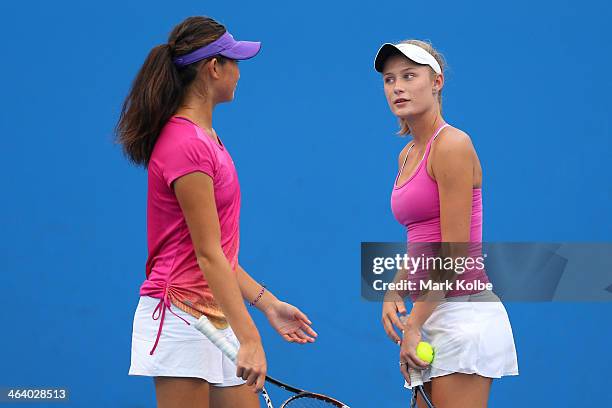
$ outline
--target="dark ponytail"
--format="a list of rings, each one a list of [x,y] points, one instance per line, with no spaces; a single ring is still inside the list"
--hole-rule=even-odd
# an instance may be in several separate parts
[[[207,61],[208,59],[178,69],[172,61],[175,57],[189,53],[214,41],[226,32],[225,27],[209,17],[189,17],[175,27],[170,34],[167,44],[157,46],[151,50],[133,83],[130,91],[124,102],[118,123],[116,127],[117,142],[123,146],[124,153],[135,164],[147,167],[155,144],[163,127],[177,110],[189,86],[197,76],[199,66]]]

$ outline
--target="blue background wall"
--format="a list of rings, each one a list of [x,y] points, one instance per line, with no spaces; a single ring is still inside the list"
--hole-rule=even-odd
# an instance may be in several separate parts
[[[100,2],[3,2],[0,6],[2,106],[2,186],[0,251],[2,262],[0,386],[65,386],[71,388],[71,407],[154,407],[152,379],[128,377],[131,326],[146,259],[146,173],[129,165],[113,142],[112,130],[131,81],[151,47],[164,42],[173,25],[189,15],[208,14],[225,23],[237,37],[263,41],[262,53],[254,60],[243,63],[235,103],[218,107],[214,124],[237,162],[243,193],[241,264],[281,297],[301,306],[310,316],[321,336],[313,346],[284,345],[257,315],[273,375],[310,389],[336,395],[357,407],[405,407],[409,396],[397,369],[397,348],[387,340],[380,324],[380,305],[359,300],[359,247],[361,241],[399,241],[405,235],[390,213],[389,195],[397,167],[396,156],[407,140],[395,136],[396,122],[384,100],[381,81],[371,64],[380,43],[414,37],[432,40],[449,61],[444,107],[446,121],[470,133],[484,169],[484,238],[489,241],[612,241],[610,154],[612,150],[610,120],[612,83],[608,71],[612,58],[609,47],[611,6],[605,1],[425,2],[330,2],[206,2],[112,1]],[[491,398],[492,407],[531,406],[569,407],[589,401],[611,406],[609,366],[612,362],[610,304],[540,304],[507,304],[516,339],[521,375],[494,383]],[[581,342],[587,342],[592,359],[575,353]],[[583,392],[572,392],[575,383],[582,382]]]

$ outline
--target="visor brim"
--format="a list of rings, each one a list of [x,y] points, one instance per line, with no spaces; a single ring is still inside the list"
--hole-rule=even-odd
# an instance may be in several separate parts
[[[375,70],[382,73],[383,72],[384,64],[388,57],[395,54],[403,54],[394,44],[386,43],[380,48],[376,55],[374,64]]]
[[[252,58],[258,54],[261,48],[261,42],[243,41],[237,41],[235,45],[228,49],[221,52],[220,55],[231,59],[238,60],[244,60]]]
[[[414,62],[418,64],[428,65],[428,62],[418,55],[411,52],[407,53],[407,52],[399,48],[394,44],[389,43],[385,43],[379,50],[375,58],[375,62],[374,64],[375,70],[381,73],[383,72],[384,64],[389,57],[393,55],[402,55]]]

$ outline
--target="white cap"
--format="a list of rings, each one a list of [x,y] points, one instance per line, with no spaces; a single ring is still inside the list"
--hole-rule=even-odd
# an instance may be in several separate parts
[[[382,72],[386,59],[390,56],[394,54],[400,53],[416,63],[424,65],[429,65],[437,74],[441,74],[442,72],[440,65],[432,55],[424,49],[419,46],[412,44],[401,43],[397,44],[385,43],[380,48],[375,58],[374,66],[377,72]]]

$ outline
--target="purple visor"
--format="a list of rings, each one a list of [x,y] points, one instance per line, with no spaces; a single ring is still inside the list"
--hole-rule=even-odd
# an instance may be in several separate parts
[[[254,57],[259,51],[261,47],[261,42],[241,41],[236,41],[229,32],[225,32],[222,36],[213,42],[192,52],[173,59],[174,64],[178,67],[183,67],[201,60],[207,58],[217,55],[221,55],[230,59],[239,60],[244,60]]]

